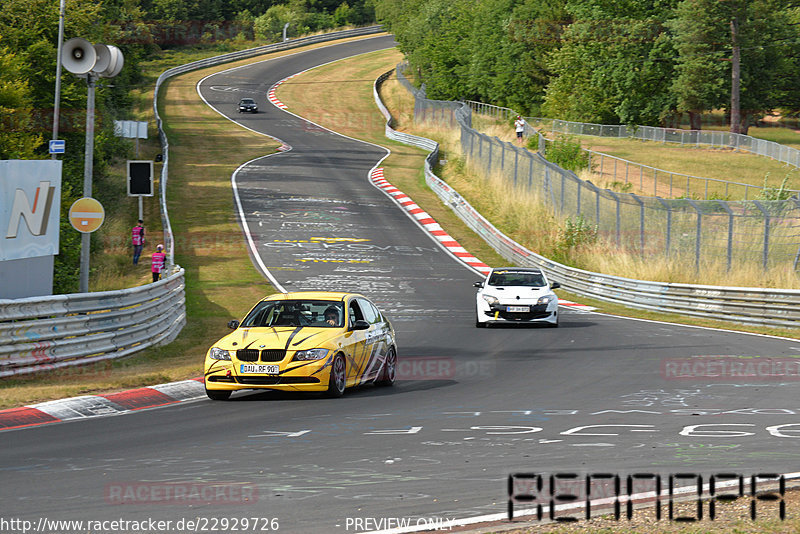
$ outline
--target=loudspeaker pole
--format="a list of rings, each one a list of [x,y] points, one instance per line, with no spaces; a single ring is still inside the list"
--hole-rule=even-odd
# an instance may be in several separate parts
[[[86,199],[92,196],[93,153],[94,143],[94,134],[95,128],[94,124],[95,106],[95,79],[92,73],[90,72],[86,75],[88,88],[87,95],[86,134],[85,143],[85,163],[84,174],[83,195]],[[89,292],[89,279],[90,245],[91,233],[83,233],[81,240],[80,283],[79,292],[84,293]]]
[[[94,148],[95,84],[99,77],[113,77],[119,74],[124,64],[124,57],[118,48],[114,46],[98,44],[94,45],[82,38],[73,38],[63,44],[65,57],[61,61],[64,67],[71,72],[79,76],[86,76],[87,86],[87,102],[83,199],[88,199],[102,211],[102,206],[91,198],[92,192],[92,184]],[[90,233],[96,230],[102,223],[102,219],[98,224],[84,230],[74,225],[78,231],[82,232],[80,259],[80,269],[79,284],[81,293],[87,293],[89,289]],[[89,209],[93,214],[98,212]]]
[[[57,58],[56,78],[55,83],[54,112],[52,134],[51,140],[58,140],[60,111],[60,98],[61,78],[62,56],[64,33],[65,7],[65,0],[60,0],[59,30],[58,35]],[[58,158],[55,153],[50,156],[54,160]]]

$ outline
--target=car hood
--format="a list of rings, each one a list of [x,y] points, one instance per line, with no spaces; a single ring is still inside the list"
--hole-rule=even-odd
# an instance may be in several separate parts
[[[552,293],[549,287],[534,287],[512,286],[491,286],[484,289],[483,293],[495,296],[502,302],[515,301],[523,301],[537,300],[541,297]]]
[[[336,347],[340,344],[335,339],[343,334],[341,329],[306,327],[288,327],[262,327],[240,328],[220,340],[215,346],[228,350],[249,349],[272,349],[301,350],[324,347],[330,348],[332,342]]]

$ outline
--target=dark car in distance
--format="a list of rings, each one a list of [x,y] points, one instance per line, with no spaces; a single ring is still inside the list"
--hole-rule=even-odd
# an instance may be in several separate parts
[[[239,113],[246,112],[258,113],[258,108],[256,102],[251,98],[243,98],[239,101],[238,108]]]

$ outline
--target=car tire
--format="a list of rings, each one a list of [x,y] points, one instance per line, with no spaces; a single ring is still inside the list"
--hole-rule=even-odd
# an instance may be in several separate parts
[[[478,316],[476,311],[475,323],[475,327],[478,328],[486,328],[487,324],[488,323],[482,322],[484,323],[480,322]]]
[[[206,388],[205,390],[207,395],[209,399],[219,401],[224,401],[229,399],[231,395],[232,391],[220,390],[210,390]]]
[[[395,383],[396,373],[397,358],[395,348],[391,348],[387,355],[383,370],[379,380],[376,381],[376,384],[382,386],[391,386]]]
[[[340,353],[337,353],[334,357],[331,368],[327,393],[329,397],[334,398],[341,397],[344,393],[346,386],[346,364],[344,356]]]

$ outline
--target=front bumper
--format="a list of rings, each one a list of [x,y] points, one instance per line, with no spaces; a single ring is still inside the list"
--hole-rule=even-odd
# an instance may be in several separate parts
[[[205,388],[211,390],[234,391],[248,389],[264,389],[290,391],[327,391],[330,376],[329,367],[333,359],[332,355],[322,360],[314,361],[292,361],[279,364],[279,374],[275,375],[267,374],[239,373],[240,365],[253,362],[242,362],[235,359],[231,361],[225,360],[213,360],[207,357],[205,364]]]
[[[478,314],[480,322],[493,323],[525,323],[538,322],[557,323],[557,302],[552,303],[537,305],[523,305],[529,311],[509,311],[509,307],[515,307],[519,304],[511,304],[503,303],[491,306],[486,304],[479,310]]]

